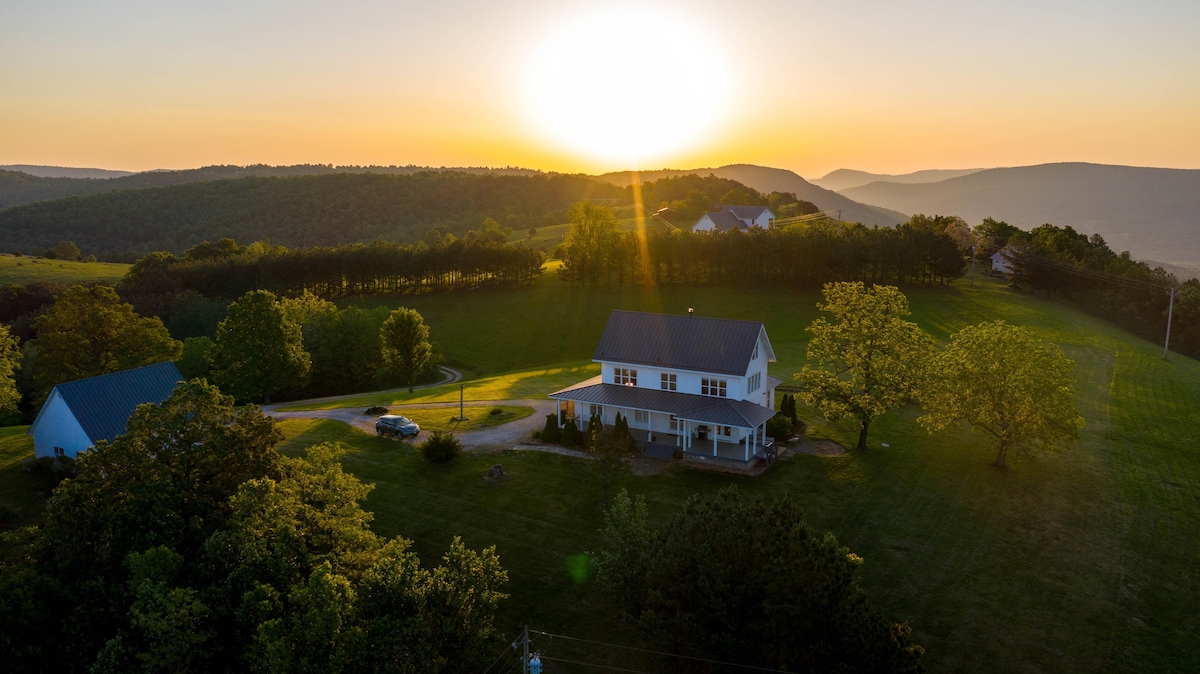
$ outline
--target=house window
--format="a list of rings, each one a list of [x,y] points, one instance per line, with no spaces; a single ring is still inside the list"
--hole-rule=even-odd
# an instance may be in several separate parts
[[[757,343],[756,342],[752,355],[751,360],[755,360],[758,359],[759,355],[759,347]]]
[[[642,410],[634,410],[634,418],[636,423],[649,424],[649,415],[648,411]]]
[[[589,407],[589,416],[596,416],[602,419],[603,411],[603,407],[600,405],[591,404]]]
[[[706,396],[727,397],[727,381],[725,380],[702,378],[701,383],[701,394]]]
[[[613,384],[635,386],[637,385],[637,369],[615,368]]]
[[[678,418],[671,414],[669,424],[669,430],[674,431],[679,431],[679,423]]]
[[[677,374],[661,373],[661,390],[676,391],[677,389]]]
[[[761,373],[756,373],[748,378],[747,392],[751,393],[758,390],[761,386]]]
[[[720,426],[720,433],[725,436],[732,436],[732,428],[728,426]]]
[[[65,457],[65,452],[64,448],[60,447],[53,447],[54,457]]]

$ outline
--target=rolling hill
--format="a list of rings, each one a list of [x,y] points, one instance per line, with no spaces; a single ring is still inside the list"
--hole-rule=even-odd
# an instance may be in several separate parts
[[[844,220],[860,222],[869,226],[875,225],[890,226],[907,220],[909,216],[897,211],[860,203],[836,192],[814,185],[790,170],[743,164],[735,164],[716,168],[703,168],[684,170],[660,170],[638,172],[638,177],[642,182],[690,174],[711,175],[736,181],[764,193],[776,192],[793,193],[801,200],[809,201],[825,211],[836,211],[840,209]],[[625,171],[603,174],[596,178],[623,186],[630,184],[632,172]]]
[[[536,175],[542,173],[532,169],[475,167],[437,168],[414,166],[339,166],[315,164],[285,166],[251,165],[246,166],[216,165],[193,169],[150,171],[97,180],[98,175],[84,175],[77,172],[103,171],[99,169],[76,169],[60,167],[20,166],[0,167],[0,209],[41,201],[77,196],[95,195],[121,190],[146,189],[217,180],[254,177],[282,177],[362,173],[397,175],[408,175],[425,171],[448,171],[480,175]]]
[[[974,168],[957,170],[939,169],[924,170],[906,174],[878,174],[850,169],[839,169],[811,182],[823,188],[840,192],[847,189],[880,181],[907,184],[913,184],[935,182],[963,176],[978,172],[985,169]]]
[[[1044,223],[1073,227],[1082,233],[1099,233],[1115,251],[1128,250],[1136,259],[1153,260],[1191,268],[1200,268],[1200,170],[1149,168],[1078,163],[1057,163],[1023,167],[991,169],[934,183],[916,184],[877,182],[845,190],[849,198],[908,213],[959,215],[973,225],[990,216],[1026,230]]]
[[[20,172],[37,177],[62,178],[107,179],[124,177],[134,175],[135,172],[105,169],[48,166],[34,165],[22,165],[0,165],[0,170]]]

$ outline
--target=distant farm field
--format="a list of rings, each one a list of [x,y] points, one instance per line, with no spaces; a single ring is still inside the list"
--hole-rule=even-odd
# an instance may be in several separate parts
[[[73,262],[23,256],[19,257],[6,253],[0,255],[0,285],[11,283],[21,285],[38,281],[55,281],[68,284],[76,282],[93,281],[115,283],[123,277],[131,265],[122,263],[90,262]]]

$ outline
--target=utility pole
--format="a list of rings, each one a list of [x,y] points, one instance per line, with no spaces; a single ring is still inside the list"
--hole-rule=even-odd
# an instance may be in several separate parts
[[[459,419],[464,420],[465,418],[463,406],[463,401],[465,384],[460,384],[460,410]]]
[[[1168,354],[1170,333],[1173,310],[1173,301],[1176,294],[1176,289],[1172,288],[1169,291],[1170,299],[1168,317],[1168,321],[1166,331],[1166,337],[1162,359],[1166,360]]]
[[[972,255],[971,276],[969,285],[973,287],[974,286],[975,274],[976,259],[977,247],[978,241],[974,239],[972,249]]]
[[[523,674],[529,674],[529,629],[527,623],[524,627],[523,638],[523,656],[522,660]]]
[[[842,224],[842,213],[843,209],[838,208],[840,209],[837,209],[838,217],[839,224]]]

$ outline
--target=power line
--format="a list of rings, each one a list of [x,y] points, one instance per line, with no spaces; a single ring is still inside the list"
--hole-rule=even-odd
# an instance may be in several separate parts
[[[623,672],[627,672],[637,674],[652,674],[641,670],[636,670],[612,666],[577,661],[561,658],[551,657],[541,654],[540,659],[544,661],[558,662],[566,664],[580,665],[605,670]]]
[[[553,638],[563,639],[627,650],[706,663],[740,668],[754,671],[773,672],[777,674],[785,670],[760,667],[756,666],[677,654],[604,642],[538,631],[538,634]]]
[[[501,654],[484,670],[482,674],[486,674],[502,659],[506,656],[511,656],[516,649],[516,645],[521,636],[519,633],[509,644]]]
[[[1167,290],[1170,285],[1154,283],[1120,276],[1106,272],[1073,265],[1065,262],[1028,253],[1011,253],[1007,256],[1018,262],[1029,263],[1069,273],[1073,273],[1109,283],[1115,285],[1120,285],[1132,289],[1158,292]]]

